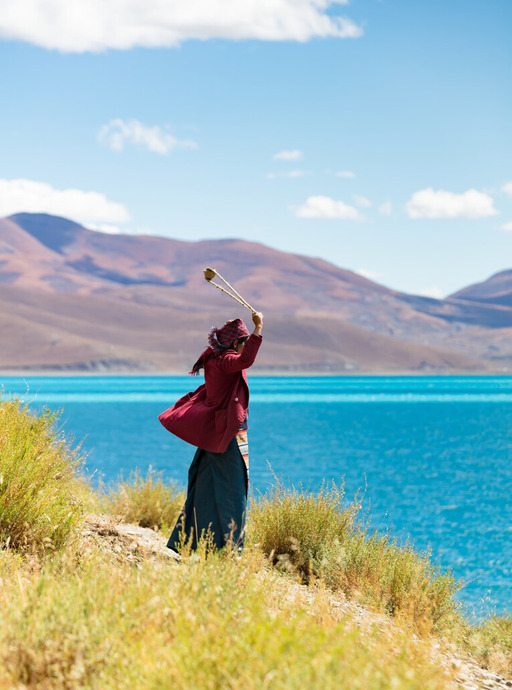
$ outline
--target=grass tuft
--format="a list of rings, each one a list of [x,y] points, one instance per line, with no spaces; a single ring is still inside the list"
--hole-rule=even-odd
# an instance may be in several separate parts
[[[173,528],[184,502],[184,492],[179,490],[175,482],[165,483],[162,478],[162,472],[156,472],[150,467],[144,478],[138,469],[131,472],[128,481],[119,480],[115,487],[104,493],[103,501],[106,511],[121,520],[157,530],[169,530]]]
[[[0,400],[0,542],[18,550],[29,550],[40,553],[61,549],[74,533],[82,518],[82,502],[76,497],[85,491],[85,482],[78,476],[82,461],[77,448],[72,448],[70,443],[56,428],[57,415],[45,409],[38,415],[33,415],[19,399]]]
[[[391,536],[374,531],[359,519],[361,504],[358,500],[347,502],[343,490],[334,484],[315,493],[301,489],[286,490],[279,483],[269,494],[260,497],[252,505],[249,534],[251,538],[273,562],[282,568],[297,572],[305,583],[320,577],[329,587],[386,613],[412,622],[417,632],[424,633],[449,627],[459,615],[459,607],[453,596],[464,584],[455,579],[450,572],[441,573],[439,568],[431,563],[430,553],[417,553],[410,543],[401,544]]]
[[[462,637],[461,646],[484,666],[499,674],[510,677],[512,673],[512,614],[501,616],[493,616],[477,626],[467,626]]]

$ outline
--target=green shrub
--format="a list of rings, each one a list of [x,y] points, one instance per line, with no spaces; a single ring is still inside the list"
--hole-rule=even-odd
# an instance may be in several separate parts
[[[250,537],[274,563],[283,568],[298,572],[305,583],[314,578],[322,578],[329,587],[356,598],[362,603],[376,607],[389,614],[411,620],[419,632],[429,632],[434,627],[439,630],[452,624],[459,615],[459,607],[453,596],[464,584],[454,579],[450,572],[443,574],[430,560],[430,553],[417,553],[409,543],[401,544],[386,534],[370,531],[369,526],[359,519],[361,505],[358,500],[346,502],[343,491],[334,484],[329,488],[323,487],[318,493],[302,490],[286,490],[278,484],[269,494],[254,501],[251,509],[249,532]]]
[[[45,410],[36,416],[18,399],[0,400],[0,541],[17,549],[41,552],[62,548],[74,533],[82,518],[82,502],[76,497],[84,491],[84,482],[78,474],[82,461],[77,448],[73,449],[70,443],[56,428],[57,415]]]
[[[123,521],[138,524],[143,527],[149,527],[156,530],[173,528],[184,502],[184,493],[179,490],[175,482],[165,483],[162,478],[162,472],[158,473],[149,468],[146,477],[142,477],[138,469],[131,472],[128,481],[119,480],[113,489],[105,493],[104,500],[104,505],[107,511]]]

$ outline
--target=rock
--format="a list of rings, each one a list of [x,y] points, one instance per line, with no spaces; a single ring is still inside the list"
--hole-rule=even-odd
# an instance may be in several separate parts
[[[86,516],[82,532],[82,538],[85,542],[92,541],[104,551],[111,552],[113,556],[121,560],[136,562],[149,558],[163,558],[176,563],[180,558],[178,554],[167,547],[167,538],[151,529],[125,523],[116,523],[113,517],[102,515],[90,515]]]

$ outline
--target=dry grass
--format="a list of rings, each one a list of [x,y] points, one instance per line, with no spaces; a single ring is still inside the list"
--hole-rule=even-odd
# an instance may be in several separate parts
[[[184,492],[179,490],[175,482],[165,483],[162,478],[162,473],[156,473],[150,468],[144,478],[137,469],[131,472],[127,482],[121,478],[114,487],[104,492],[102,503],[107,513],[111,514],[123,521],[154,529],[168,531],[173,528],[184,502]]]
[[[334,485],[315,493],[301,489],[288,491],[278,484],[272,492],[253,502],[250,517],[249,536],[274,563],[283,568],[297,571],[305,583],[312,578],[321,578],[329,587],[386,613],[412,622],[417,632],[424,634],[434,630],[439,632],[460,619],[459,608],[453,596],[464,585],[449,573],[441,573],[438,567],[432,564],[429,553],[417,553],[409,543],[400,544],[388,535],[370,530],[369,526],[359,520],[360,501],[346,502],[343,490]]]
[[[512,614],[502,616],[493,616],[479,625],[475,626],[468,625],[465,629],[459,632],[459,646],[477,659],[482,666],[507,677],[512,677]]]
[[[31,572],[5,555],[0,560],[0,605],[4,613],[0,636],[0,687],[129,689],[136,688],[216,689],[221,688],[296,688],[315,687],[360,690],[383,688],[446,690],[450,677],[431,660],[428,649],[417,644],[398,626],[387,632],[360,629],[346,616],[333,614],[320,594],[314,594],[308,605],[286,594],[283,577],[266,569],[261,554],[248,552],[242,561],[220,554],[190,556],[178,566],[148,561],[137,567],[111,560],[92,549],[79,557],[71,551]]]
[[[28,549],[40,552],[62,548],[80,523],[82,515],[82,504],[78,497],[86,492],[85,483],[79,477],[81,459],[79,454],[56,428],[56,416],[45,409],[39,416],[34,415],[18,399],[0,400],[0,542],[18,549]]]

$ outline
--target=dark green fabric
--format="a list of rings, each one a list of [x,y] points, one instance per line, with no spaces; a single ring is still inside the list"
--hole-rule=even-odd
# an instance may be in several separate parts
[[[247,498],[246,468],[234,437],[224,453],[215,453],[198,448],[188,473],[188,491],[185,505],[167,544],[169,548],[177,550],[182,539],[183,528],[186,540],[190,540],[192,549],[196,549],[198,538],[209,530],[212,534],[213,544],[219,549],[226,545],[227,541],[231,540],[236,548],[241,549],[244,541]]]

